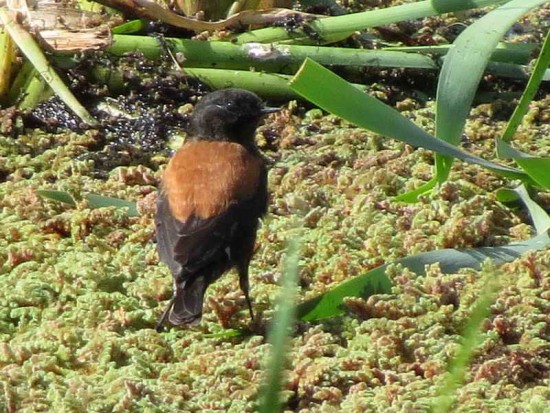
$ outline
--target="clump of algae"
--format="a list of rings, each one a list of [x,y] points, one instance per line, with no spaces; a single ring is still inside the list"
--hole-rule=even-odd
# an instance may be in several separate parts
[[[260,333],[245,337],[217,338],[204,335],[223,331],[223,327],[247,327],[248,314],[234,274],[227,275],[209,289],[202,324],[196,329],[172,329],[158,335],[153,328],[171,292],[171,274],[158,260],[154,245],[153,212],[155,186],[168,156],[162,151],[142,157],[142,152],[89,157],[99,142],[94,133],[47,133],[31,129],[17,137],[0,135],[0,379],[0,412],[163,412],[186,411],[253,412],[269,347]],[[418,187],[430,178],[433,154],[352,127],[315,109],[306,113],[287,110],[270,118],[257,136],[270,162],[271,207],[258,236],[258,247],[251,269],[252,295],[262,326],[272,313],[286,241],[303,226],[299,300],[310,298],[378,265],[416,253],[435,249],[501,245],[526,239],[534,234],[526,215],[498,203],[492,191],[510,183],[473,165],[455,164],[449,181],[414,205],[395,202],[391,197]],[[460,335],[486,277],[497,277],[503,286],[483,327],[481,344],[474,354],[464,385],[458,391],[455,411],[543,412],[550,397],[548,367],[549,250],[534,252],[498,269],[488,263],[479,271],[463,270],[456,274],[442,274],[435,264],[422,277],[394,265],[388,271],[394,284],[393,293],[346,301],[347,315],[315,325],[300,324],[294,336],[283,394],[286,411],[401,412],[427,411],[443,379],[447,364],[460,344]],[[466,128],[466,149],[490,159],[494,156],[493,137],[503,128],[507,103],[497,102],[475,106]],[[514,144],[530,153],[548,157],[548,95],[534,102]],[[422,127],[433,131],[434,106],[409,99],[398,100],[381,86],[374,94],[394,105]],[[438,41],[449,39],[457,16],[427,18],[396,29]],[[113,208],[90,209],[81,196],[90,192],[139,202],[141,215],[134,219]],[[77,200],[77,209],[42,199],[36,194],[39,189],[68,190]],[[146,164],[129,166],[124,157],[147,160]],[[363,10],[365,1],[345,2],[350,7]],[[541,203],[550,206],[550,196],[541,193]]]
[[[206,332],[219,332],[223,326],[246,327],[249,319],[234,273],[223,278],[209,289],[203,322],[197,329],[173,329],[159,335],[153,328],[171,290],[170,272],[160,264],[155,251],[151,204],[160,172],[141,165],[113,169],[104,180],[94,176],[94,163],[81,157],[95,142],[89,134],[29,132],[29,136],[0,137],[2,168],[8,178],[0,184],[0,275],[4,286],[0,291],[0,409],[12,412],[87,411],[92,412],[253,411],[264,373],[262,369],[269,348],[261,335],[228,339],[204,337]],[[258,235],[258,249],[251,268],[252,297],[263,321],[271,314],[286,240],[303,225],[299,298],[310,298],[377,265],[427,250],[507,244],[533,235],[525,217],[499,203],[491,192],[506,182],[474,166],[456,165],[449,181],[415,205],[396,202],[390,197],[421,185],[429,177],[432,154],[380,138],[313,110],[300,117],[287,110],[270,118],[258,134],[272,165],[270,170],[271,208]],[[395,285],[391,294],[346,300],[348,315],[316,325],[301,325],[292,342],[292,351],[283,394],[289,411],[425,411],[432,401],[483,282],[486,276],[497,276],[504,285],[484,325],[482,345],[476,350],[465,384],[458,392],[457,411],[509,411],[514,408],[533,412],[549,395],[547,354],[548,250],[529,254],[499,269],[486,264],[481,271],[464,270],[456,274],[442,274],[435,265],[422,277],[394,265],[388,270]],[[130,218],[114,208],[90,209],[80,196],[87,191],[123,198],[145,205],[139,218]],[[79,201],[76,209],[39,198],[37,189],[56,189],[71,192]],[[432,106],[414,111],[415,121],[429,126],[433,120]],[[480,137],[480,153],[490,137]],[[166,156],[158,156],[158,164],[166,163]]]

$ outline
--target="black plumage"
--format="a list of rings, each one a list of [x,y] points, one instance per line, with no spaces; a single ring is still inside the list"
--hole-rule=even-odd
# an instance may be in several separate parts
[[[156,217],[157,245],[160,258],[170,269],[174,282],[174,294],[158,325],[159,330],[167,316],[171,323],[178,325],[195,323],[201,320],[204,294],[209,285],[231,268],[236,268],[239,276],[240,286],[246,298],[251,318],[255,318],[249,296],[248,267],[253,254],[259,218],[265,214],[268,200],[266,167],[254,142],[254,133],[262,115],[276,110],[264,107],[260,99],[253,93],[238,89],[227,89],[208,94],[196,105],[191,121],[194,131],[191,136],[170,162],[163,177],[162,187],[159,192]]]

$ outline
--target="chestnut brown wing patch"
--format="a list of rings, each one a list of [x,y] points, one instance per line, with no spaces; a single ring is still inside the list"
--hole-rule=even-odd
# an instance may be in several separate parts
[[[201,219],[207,219],[219,214],[228,208],[232,202],[250,199],[256,194],[259,186],[263,167],[261,159],[248,152],[242,145],[229,142],[220,142],[201,141],[186,143],[171,160],[164,174],[163,181],[163,191],[168,201],[172,215],[178,220],[184,222],[192,215]]]

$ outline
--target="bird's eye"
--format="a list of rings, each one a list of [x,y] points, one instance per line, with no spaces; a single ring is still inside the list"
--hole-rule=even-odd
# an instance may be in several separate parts
[[[226,107],[227,109],[231,109],[235,106],[234,103],[235,102],[230,101],[226,103]]]

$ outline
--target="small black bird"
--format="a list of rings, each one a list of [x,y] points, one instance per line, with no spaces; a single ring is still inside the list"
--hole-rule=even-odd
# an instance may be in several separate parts
[[[252,320],[254,316],[249,295],[248,266],[253,254],[259,218],[266,213],[268,200],[266,167],[254,140],[255,131],[262,116],[280,109],[266,107],[255,94],[241,89],[225,89],[208,94],[197,103],[191,118],[192,133],[186,142],[170,161],[164,174],[158,198],[156,219],[157,247],[160,258],[171,270],[174,281],[174,295],[156,326],[159,332],[167,316],[171,323],[177,325],[198,323],[202,317],[203,300],[206,288],[231,268],[236,267]]]

